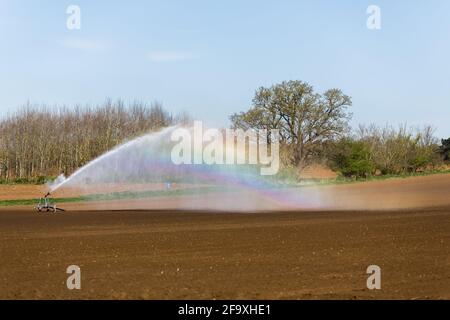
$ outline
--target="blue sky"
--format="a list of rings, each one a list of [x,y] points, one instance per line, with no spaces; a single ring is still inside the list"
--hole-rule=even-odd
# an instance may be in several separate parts
[[[429,124],[436,125],[438,137],[450,137],[450,0],[415,1],[352,1],[348,0],[274,1],[110,1],[0,0],[0,116],[27,102],[52,104],[101,103],[107,98],[131,100],[160,101],[170,112],[186,111],[212,125],[228,125],[228,116],[232,113],[248,109],[256,88],[291,79],[306,80],[320,92],[337,86],[353,98],[353,125],[370,122],[414,125]],[[71,3],[81,7],[81,30],[68,30],[66,9]],[[373,3],[381,8],[381,30],[368,30],[366,8]]]

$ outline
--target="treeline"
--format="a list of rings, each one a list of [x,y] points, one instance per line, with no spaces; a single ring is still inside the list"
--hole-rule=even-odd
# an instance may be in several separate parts
[[[429,126],[413,130],[404,126],[397,128],[389,126],[380,127],[375,125],[361,126],[356,130],[351,130],[349,124],[352,114],[348,111],[352,104],[351,98],[338,89],[331,89],[321,93],[315,92],[312,86],[303,81],[287,81],[267,88],[262,87],[257,90],[251,108],[247,111],[232,115],[230,119],[234,128],[261,130],[278,129],[281,137],[280,148],[280,159],[283,166],[301,170],[310,163],[325,162],[333,169],[345,176],[358,177],[387,174],[402,174],[438,168],[450,160],[450,139],[439,141],[434,136],[434,128]],[[162,108],[158,103],[148,104],[140,102],[125,104],[122,100],[115,101],[107,100],[102,105],[92,106],[56,107],[26,105],[18,111],[0,120],[0,182],[45,182],[47,176],[54,177],[62,173],[68,175],[98,156],[122,142],[147,132],[178,123],[190,123],[188,114],[173,116]]]
[[[0,121],[0,178],[4,181],[26,182],[24,181],[44,182],[46,176],[56,176],[62,173],[67,175],[96,157],[127,139],[132,138],[143,133],[170,125],[176,122],[184,121],[185,115],[174,117],[162,108],[161,104],[155,103],[150,105],[140,102],[126,104],[120,100],[115,102],[108,100],[100,106],[55,107],[27,105]]]
[[[345,176],[366,177],[373,175],[399,175],[440,169],[447,157],[444,151],[444,140],[440,146],[438,139],[434,137],[434,129],[430,125],[422,128],[408,128],[404,125],[397,128],[387,125],[383,127],[371,125],[367,126],[361,126],[352,135],[341,138],[335,141],[331,141],[325,145],[323,155],[329,163],[330,167],[340,172]]]
[[[263,86],[256,91],[251,108],[247,111],[231,115],[230,119],[234,128],[259,130],[264,129],[278,129],[281,135],[280,156],[281,163],[286,167],[302,169],[313,162],[325,162],[332,168],[345,176],[360,177],[367,177],[371,175],[402,174],[438,168],[449,159],[450,139],[439,141],[434,136],[434,129],[430,125],[417,129],[412,129],[402,126],[397,129],[390,126],[379,127],[375,125],[361,126],[355,131],[350,129],[349,122],[352,116],[348,109],[352,106],[352,99],[339,89],[333,88],[321,93],[315,92],[312,86],[303,81],[286,81],[267,88]]]

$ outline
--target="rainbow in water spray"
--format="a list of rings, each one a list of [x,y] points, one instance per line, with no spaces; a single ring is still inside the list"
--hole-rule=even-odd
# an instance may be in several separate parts
[[[173,152],[176,142],[173,138],[174,134],[181,127],[173,126],[155,132],[149,133],[122,144],[96,158],[77,170],[67,178],[63,176],[58,177],[53,183],[49,184],[50,192],[53,193],[64,187],[73,187],[83,189],[86,185],[99,186],[96,192],[102,192],[102,187],[108,184],[128,184],[133,192],[133,184],[140,183],[154,184],[159,183],[181,184],[192,187],[199,186],[216,186],[237,195],[233,200],[240,201],[252,201],[248,199],[239,199],[240,196],[245,198],[244,192],[257,194],[259,198],[279,203],[282,207],[314,207],[313,203],[302,197],[298,190],[281,187],[276,177],[265,177],[260,175],[260,166],[256,165],[220,164],[207,164],[203,163],[189,164],[175,164],[173,160]],[[237,158],[240,152],[246,152],[246,148],[237,150]],[[264,206],[258,203],[259,208]],[[183,130],[193,130],[188,128]]]

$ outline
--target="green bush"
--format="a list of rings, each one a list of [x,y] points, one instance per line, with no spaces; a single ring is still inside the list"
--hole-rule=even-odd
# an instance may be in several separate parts
[[[411,163],[411,168],[413,168],[413,171],[417,170],[418,168],[422,168],[427,166],[430,162],[431,164],[431,160],[429,156],[424,154],[418,154],[413,160],[412,165]]]
[[[45,184],[49,179],[48,177],[44,176],[39,176],[35,179],[35,183],[38,184]]]
[[[31,182],[26,178],[15,178],[13,182],[13,183],[18,184],[26,184]]]
[[[344,139],[335,144],[331,157],[331,167],[336,170],[341,172],[344,176],[348,177],[365,178],[371,175],[374,170],[374,165],[371,159],[369,149],[363,142],[350,139]]]
[[[40,185],[44,184],[49,181],[51,181],[55,179],[55,177],[49,176],[36,176],[38,177],[33,177],[27,178],[27,177],[8,179],[4,178],[0,178],[0,184],[36,184]]]
[[[441,143],[443,144],[440,147],[440,152],[443,157],[443,158],[445,161],[449,161],[450,159],[450,138],[446,139],[442,139]]]

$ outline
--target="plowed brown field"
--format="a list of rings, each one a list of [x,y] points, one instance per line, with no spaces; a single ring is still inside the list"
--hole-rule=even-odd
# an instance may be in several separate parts
[[[328,207],[314,211],[282,211],[251,213],[158,210],[96,211],[91,210],[75,211],[76,206],[62,214],[38,214],[30,210],[10,208],[0,210],[0,299],[30,298],[35,299],[71,298],[167,299],[171,298],[264,299],[367,299],[400,299],[435,298],[450,299],[450,175],[437,176],[326,187],[346,197],[345,201],[336,196],[336,211],[330,201]],[[68,290],[66,286],[66,268],[73,264],[81,267],[81,290]],[[368,290],[366,268],[370,265],[381,266],[382,290]],[[360,199],[353,209],[346,208],[345,204],[352,199]]]

